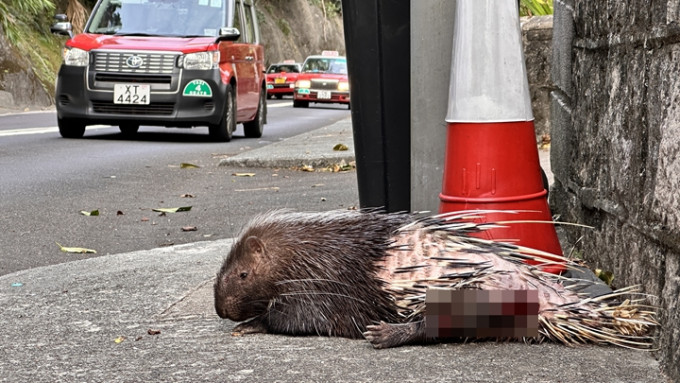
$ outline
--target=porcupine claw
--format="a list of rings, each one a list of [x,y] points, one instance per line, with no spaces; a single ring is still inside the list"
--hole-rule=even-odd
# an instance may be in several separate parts
[[[367,331],[363,333],[364,337],[368,341],[377,349],[391,348],[422,341],[424,337],[422,322],[413,322],[402,324],[393,324],[382,321],[377,325],[371,325],[367,326]]]
[[[248,334],[267,333],[267,329],[262,322],[254,318],[254,319],[241,323],[234,328],[231,333],[232,336],[240,336]]]

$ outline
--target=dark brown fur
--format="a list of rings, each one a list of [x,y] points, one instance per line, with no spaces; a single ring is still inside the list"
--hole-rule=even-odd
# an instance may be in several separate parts
[[[390,295],[383,288],[383,283],[374,277],[376,270],[375,261],[383,257],[389,245],[392,232],[410,220],[407,215],[391,215],[367,212],[306,213],[293,213],[275,212],[257,217],[242,232],[220,270],[215,285],[215,308],[220,317],[238,321],[250,320],[238,326],[236,332],[265,332],[298,335],[322,335],[360,338],[368,325],[384,321],[397,322],[397,314]]]

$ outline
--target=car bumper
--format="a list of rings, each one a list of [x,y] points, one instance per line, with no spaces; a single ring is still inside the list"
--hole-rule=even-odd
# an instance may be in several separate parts
[[[174,75],[173,83],[177,84],[174,89],[166,89],[160,90],[152,84],[150,93],[149,104],[139,105],[117,104],[113,102],[114,96],[113,83],[102,83],[94,87],[88,82],[87,68],[62,65],[58,74],[55,98],[57,114],[60,119],[77,119],[83,121],[86,125],[97,124],[119,125],[123,123],[137,123],[144,125],[183,127],[218,124],[223,115],[226,96],[226,85],[222,83],[219,71],[194,71],[184,70]],[[193,96],[183,94],[188,84],[194,80],[203,80],[210,88],[211,96]]]
[[[289,95],[294,93],[294,88],[293,84],[287,84],[279,85],[267,84],[267,94],[275,95],[278,94],[285,94]]]
[[[305,101],[317,103],[339,103],[350,104],[350,92],[345,92],[331,91],[330,98],[319,98],[318,95],[319,91],[311,90],[307,93],[294,92],[294,99],[300,101]]]

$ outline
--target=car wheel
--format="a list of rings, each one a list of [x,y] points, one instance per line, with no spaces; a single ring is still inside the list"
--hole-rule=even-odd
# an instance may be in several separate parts
[[[272,95],[271,94],[267,94],[266,98],[269,99],[273,98],[272,97]]]
[[[243,124],[244,128],[244,133],[246,137],[251,138],[258,138],[262,136],[264,124],[266,123],[267,105],[264,98],[264,92],[261,92],[260,98],[257,111],[254,120],[247,122]]]
[[[227,88],[226,97],[223,116],[218,124],[213,124],[209,125],[209,134],[215,141],[222,142],[226,142],[231,141],[232,135],[236,128],[236,101],[234,91],[231,85],[228,83]]]
[[[351,110],[351,103],[348,103],[347,106],[348,110]]]
[[[58,118],[58,126],[60,134],[63,138],[82,138],[84,134],[86,126],[84,122],[76,119],[66,119]]]
[[[120,132],[125,136],[130,136],[134,135],[138,132],[139,128],[139,124],[121,124],[119,127]]]
[[[282,94],[278,94],[277,93],[276,98],[280,100],[281,98],[282,100],[283,96]]]
[[[303,108],[308,108],[309,106],[309,101],[295,100],[293,102],[293,107],[298,108],[298,107]]]

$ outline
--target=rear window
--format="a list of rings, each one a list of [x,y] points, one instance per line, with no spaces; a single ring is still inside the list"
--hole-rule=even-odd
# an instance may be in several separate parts
[[[300,71],[299,67],[296,65],[291,65],[286,64],[282,65],[271,65],[267,72],[268,73],[277,73],[281,72],[294,73],[299,73]]]

